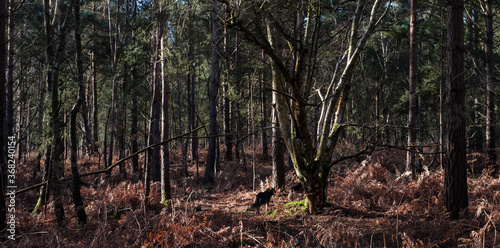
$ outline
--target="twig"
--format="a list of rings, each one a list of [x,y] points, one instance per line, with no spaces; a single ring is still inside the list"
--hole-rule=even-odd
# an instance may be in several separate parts
[[[244,234],[246,235],[250,238],[254,240],[260,244],[261,245],[262,245],[264,244],[251,235],[247,233]]]

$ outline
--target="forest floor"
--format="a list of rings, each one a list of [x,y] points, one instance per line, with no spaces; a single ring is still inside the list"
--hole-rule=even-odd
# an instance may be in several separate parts
[[[77,228],[77,222],[71,199],[70,182],[63,190],[65,205],[66,225],[60,231],[56,224],[51,199],[40,214],[32,214],[39,190],[33,190],[16,196],[16,239],[0,243],[2,247],[266,247],[500,247],[500,235],[497,231],[500,226],[500,180],[478,173],[468,178],[469,196],[469,209],[459,220],[451,221],[446,215],[442,203],[443,171],[436,167],[435,159],[422,157],[423,162],[431,167],[415,179],[399,175],[398,168],[404,164],[405,153],[401,151],[383,151],[375,153],[361,163],[350,161],[332,168],[328,197],[328,205],[321,214],[309,215],[303,212],[301,199],[305,196],[298,194],[293,197],[296,202],[288,203],[286,191],[280,191],[273,197],[267,213],[262,207],[260,214],[249,208],[257,192],[265,190],[269,185],[271,173],[271,163],[261,161],[263,156],[255,155],[252,150],[247,151],[246,172],[242,164],[222,161],[215,188],[207,188],[197,182],[195,165],[188,168],[192,176],[182,177],[180,149],[171,153],[172,168],[171,181],[173,199],[168,207],[160,204],[160,183],[153,183],[148,205],[144,208],[144,190],[142,182],[137,182],[137,178],[120,179],[117,168],[111,179],[107,182],[99,175],[84,178],[82,190],[88,225],[82,230]],[[26,162],[18,164],[16,178],[19,189],[40,182],[40,176],[32,178],[34,159],[28,158]],[[96,158],[81,158],[79,171],[86,172],[98,169]],[[481,154],[468,155],[470,164],[480,164]],[[289,186],[296,182],[294,174],[289,167],[286,179]],[[202,162],[198,174],[203,177]]]

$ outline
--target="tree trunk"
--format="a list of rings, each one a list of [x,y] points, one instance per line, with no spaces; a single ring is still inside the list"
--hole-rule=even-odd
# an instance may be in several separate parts
[[[230,37],[226,26],[224,26],[224,54],[225,58],[224,60],[225,68],[226,72],[224,73],[223,86],[223,93],[224,97],[223,101],[224,115],[224,141],[225,155],[224,159],[230,162],[233,158],[232,149],[233,149],[233,145],[232,141],[233,137],[231,134],[232,130],[231,125],[231,110],[230,112],[231,107],[229,93],[229,79],[230,63],[228,51],[228,44],[230,41]]]
[[[131,148],[132,155],[138,151],[138,142],[137,140],[139,136],[138,129],[138,105],[137,107],[138,102],[138,98],[136,89],[136,85],[132,85],[131,96],[132,100],[131,105]],[[131,163],[132,171],[134,175],[139,171],[139,160],[138,156],[133,156]],[[137,78],[137,66],[134,62],[131,67],[131,82],[135,82]],[[135,19],[137,12],[137,1],[133,0],[132,7],[132,19]],[[132,30],[131,41],[132,45],[135,45],[136,37],[135,30]]]
[[[46,45],[46,63],[49,67],[47,74],[47,80],[49,91],[51,95],[51,114],[50,123],[52,140],[50,168],[50,183],[52,192],[54,199],[54,212],[59,227],[61,228],[64,224],[64,208],[60,191],[61,186],[58,179],[62,177],[64,172],[64,162],[62,157],[64,152],[63,136],[62,138],[63,127],[60,121],[59,85],[58,84],[60,67],[63,61],[65,39],[67,24],[66,22],[67,18],[64,1],[60,0],[57,4],[57,8],[54,12],[54,17],[51,14],[50,4],[48,0],[44,0],[44,17]],[[58,20],[57,26],[59,36],[56,43],[54,42],[55,34],[54,28],[50,21],[57,15]]]
[[[273,107],[272,114],[272,174],[272,185],[275,189],[279,188],[283,188],[285,185],[285,173],[284,154],[284,150],[283,139],[281,135],[281,131],[279,125],[278,117],[277,116],[278,114],[275,108]],[[274,100],[275,96],[273,96],[273,106],[276,104],[276,101]]]
[[[92,107],[93,125],[93,132],[94,149],[94,153],[98,153],[99,151],[99,131],[98,116],[99,110],[98,97],[97,76],[97,71],[95,63],[95,52],[92,52],[92,89],[93,96],[92,97],[93,103]]]
[[[118,95],[119,82],[117,72],[118,54],[119,40],[120,10],[120,0],[118,0],[116,4],[116,19],[114,31],[114,45],[111,30],[112,25],[111,22],[111,17],[109,17],[110,37],[110,44],[113,52],[112,61],[112,74],[113,78],[112,99],[111,126],[110,138],[108,164],[112,164],[114,146],[115,130],[117,127],[121,128],[122,121],[121,120]],[[116,135],[119,143],[120,156],[123,156],[124,141],[123,140],[123,130],[119,130]],[[126,176],[124,166],[122,162],[119,166],[120,174]],[[109,0],[108,1],[108,13],[110,16],[110,8],[111,6]],[[107,175],[109,177],[111,174],[111,170]]]
[[[165,56],[164,39],[162,36],[161,41],[161,66],[162,96],[162,113],[161,124],[162,128],[161,139],[163,141],[169,139],[169,105],[168,107],[170,91],[168,78],[165,74]],[[161,151],[161,203],[165,204],[167,200],[171,199],[170,187],[169,172],[169,152],[168,143],[162,144]]]
[[[133,154],[138,151],[138,141],[137,141],[139,137],[138,126],[138,98],[136,89],[134,84],[131,91],[132,97],[131,95],[132,100],[131,107],[131,127],[130,131],[131,137],[131,153]],[[131,161],[132,173],[135,175],[139,170],[139,156],[134,156]],[[137,77],[137,70],[135,66],[131,70],[131,79],[133,83]]]
[[[195,90],[196,90],[195,80],[196,74],[195,76],[194,55],[194,44],[189,44],[188,56],[190,63],[189,62],[188,85],[188,105],[189,127],[191,130],[195,130],[197,128],[196,113],[196,94]],[[197,181],[199,180],[198,165],[198,143],[197,132],[194,132],[191,141],[191,154],[192,164],[194,164],[196,168],[196,177]]]
[[[204,185],[213,186],[215,179],[214,168],[216,160],[217,126],[217,99],[219,84],[219,59],[218,50],[219,28],[217,15],[218,11],[217,1],[213,1],[213,8],[210,15],[211,25],[212,55],[211,53],[211,74],[210,81],[209,104],[209,118],[210,122],[209,137],[209,143],[204,180]]]
[[[452,219],[456,219],[460,217],[460,212],[467,209],[468,205],[467,180],[466,160],[465,110],[465,89],[463,73],[464,69],[464,58],[463,54],[464,42],[464,34],[463,13],[464,9],[462,0],[448,1],[448,16],[447,20],[448,24],[447,43],[448,70],[447,85],[447,116],[445,129],[446,141],[445,149],[446,151],[446,157],[444,187],[444,204]]]
[[[242,133],[241,121],[240,101],[242,98],[242,93],[240,89],[242,88],[241,76],[240,57],[239,35],[237,32],[235,39],[236,46],[235,57],[235,80],[236,78],[235,87],[236,98],[234,101],[235,123],[235,129],[236,133],[235,138],[235,155],[236,161],[240,162],[242,154],[244,156],[240,151],[243,151],[242,142],[240,138],[240,134]]]
[[[7,227],[7,214],[5,200],[4,188],[5,186],[3,178],[5,178],[6,169],[5,166],[7,162],[6,160],[7,156],[5,146],[8,139],[5,132],[4,125],[0,123],[0,178],[2,183],[0,185],[0,235],[3,239],[6,235],[4,233]],[[7,53],[5,45],[5,33],[6,15],[7,11],[5,8],[6,5],[5,0],[0,0],[0,75],[5,75],[6,71],[6,58]],[[0,76],[0,99],[4,99],[6,98],[6,80],[5,76]],[[0,121],[4,123],[6,117],[5,111],[0,111]],[[0,109],[5,109],[6,105],[4,100],[0,101]]]
[[[38,150],[37,154],[36,163],[35,170],[34,168],[32,179],[36,178],[38,174],[41,170],[41,161],[43,153],[43,149],[41,148],[43,144],[42,142],[43,138],[43,123],[45,112],[45,103],[44,105],[45,99],[46,87],[45,82],[43,78],[43,74],[41,69],[39,75],[39,93],[40,91],[39,98],[40,96],[39,105],[40,109],[38,119],[38,135],[37,146]]]
[[[311,168],[321,168],[319,173],[315,171],[309,171],[305,173],[303,177],[299,177],[301,182],[304,187],[307,201],[306,205],[309,213],[315,214],[320,213],[323,209],[326,203],[327,197],[327,192],[329,169],[328,165],[323,166],[319,165],[313,165],[309,164],[308,167]]]
[[[498,174],[498,166],[496,163],[496,142],[495,123],[496,119],[495,114],[495,93],[494,70],[494,57],[493,53],[494,45],[493,13],[492,0],[486,0],[485,10],[486,22],[486,70],[487,68],[486,77],[486,141],[487,167],[491,170],[492,176],[496,177]]]
[[[137,92],[134,85],[132,87],[131,96],[132,100],[131,107],[131,127],[130,131],[131,137],[131,153],[133,154],[138,151],[138,141],[139,136],[138,127],[138,99]],[[139,170],[139,157],[135,155],[131,162],[132,172],[135,175]],[[137,79],[137,71],[134,66],[131,70],[131,77],[133,83],[136,77]]]
[[[77,74],[78,96],[77,100],[71,111],[70,123],[71,153],[72,190],[72,193],[75,211],[77,215],[79,227],[82,228],[86,226],[86,215],[80,191],[80,181],[77,160],[77,154],[78,146],[77,148],[76,118],[79,111],[84,102],[84,92],[83,77],[84,75],[82,58],[83,58],[81,41],[80,24],[80,4],[78,0],[73,0],[74,14],[74,29],[76,53]]]
[[[445,64],[446,52],[444,48],[446,41],[442,38],[440,38],[440,55],[439,68],[440,72],[439,85],[439,151],[441,152],[439,156],[440,164],[440,168],[444,170],[445,161],[446,157],[445,150],[445,136],[444,132],[445,122],[445,113],[446,95],[445,97],[446,91],[445,89],[446,85],[446,75]],[[440,29],[440,37],[443,37],[443,31],[444,30]],[[445,23],[444,18],[440,18],[442,19],[442,24],[444,27]],[[445,10],[443,10],[441,16],[445,16]]]
[[[282,85],[280,71],[276,67],[273,62],[271,62],[272,80],[273,91],[272,94],[272,110],[271,114],[272,128],[272,185],[275,189],[285,187],[285,175],[284,152],[284,143],[283,138],[281,134],[278,112],[278,102],[281,95],[279,86]],[[267,23],[268,40],[271,46],[275,47],[275,44],[271,27],[269,23]]]
[[[273,91],[273,95],[272,124],[272,182],[273,188],[281,188],[285,186],[285,175],[284,152],[284,146],[279,123],[278,117],[278,113],[276,108],[277,100],[277,95],[276,91]],[[280,73],[273,68],[272,70],[273,80],[273,85],[279,84],[278,79],[278,74]]]
[[[15,25],[14,18],[14,11],[16,7],[14,1],[15,0],[9,0],[8,19],[8,48],[7,55],[8,61],[7,70],[7,89],[6,96],[7,101],[6,112],[7,116],[6,123],[6,127],[7,137],[13,136],[14,132],[14,107],[13,103],[14,95],[14,51],[14,40],[15,42],[14,33],[14,29]]]
[[[411,0],[410,30],[410,57],[409,80],[409,104],[408,127],[408,146],[406,166],[406,171],[411,171],[415,178],[417,172],[416,169],[415,159],[416,143],[416,135],[417,103],[416,89],[417,81],[417,52],[416,50],[417,46],[416,42],[417,38],[417,31],[416,26],[417,10],[416,8],[417,0]]]
[[[266,125],[266,92],[264,89],[264,76],[265,74],[263,69],[261,69],[260,74],[260,86],[260,113],[261,121],[260,125],[261,131],[261,141],[262,151],[263,161],[267,161],[268,157],[269,157],[268,146],[267,134],[265,129]],[[261,57],[262,65],[264,62],[264,54],[262,51]]]
[[[160,45],[162,37],[162,29],[161,25],[158,21],[155,26],[155,32],[152,43],[153,47],[153,55],[152,59],[153,67],[152,81],[153,87],[153,97],[151,107],[151,114],[150,133],[149,140],[148,144],[151,145],[159,142],[161,138],[160,127],[161,104],[160,87],[160,77],[161,69],[160,71],[161,63],[159,62],[161,46]],[[152,152],[151,156],[151,180],[158,183],[161,179],[161,156],[159,147],[155,147]],[[155,2],[154,5],[158,7],[158,2]]]
[[[99,110],[98,105],[98,97],[97,76],[96,59],[95,55],[95,51],[91,51],[92,79],[92,87],[93,97],[92,95],[93,103],[92,115],[93,117],[93,124],[92,128],[93,128],[94,153],[98,153],[99,151],[99,136],[98,113]],[[96,0],[92,0],[92,11],[95,12],[96,8],[95,4]],[[92,28],[92,32],[94,33],[96,32],[96,28],[95,23],[93,23]],[[94,47],[97,47],[95,39],[93,42]]]

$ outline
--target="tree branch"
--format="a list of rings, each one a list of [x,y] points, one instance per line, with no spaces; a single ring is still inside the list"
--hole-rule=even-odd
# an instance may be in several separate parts
[[[119,164],[136,156],[141,153],[153,148],[183,137],[196,132],[200,129],[204,127],[205,126],[201,126],[193,130],[183,134],[154,144],[146,147],[132,154],[117,161],[108,167],[104,169],[86,173],[79,175],[79,179],[80,178],[92,175],[99,174],[107,172],[111,170]],[[15,192],[16,195],[31,190],[38,188],[42,186],[48,182],[46,181],[38,184],[37,184],[20,189]],[[63,178],[59,179],[59,182],[62,182],[72,180],[72,178],[70,177],[65,177],[67,178]],[[6,194],[7,197],[11,194]]]

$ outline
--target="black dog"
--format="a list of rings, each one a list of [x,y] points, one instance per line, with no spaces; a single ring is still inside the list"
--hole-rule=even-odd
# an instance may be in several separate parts
[[[256,196],[254,203],[251,206],[251,208],[256,208],[257,213],[261,213],[259,211],[260,207],[264,204],[266,205],[266,213],[267,211],[269,201],[270,203],[271,197],[275,194],[275,190],[273,189],[267,189],[266,191],[258,193]]]
[[[293,197],[294,193],[299,192],[303,192],[304,190],[303,185],[300,183],[298,183],[296,184],[290,188],[290,190],[288,196],[288,200],[291,201]]]

